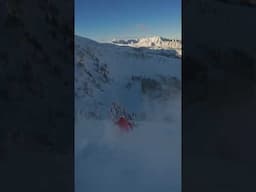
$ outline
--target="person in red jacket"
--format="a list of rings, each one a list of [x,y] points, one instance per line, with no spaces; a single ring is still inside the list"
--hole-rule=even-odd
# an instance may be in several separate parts
[[[123,116],[121,116],[116,123],[119,127],[121,130],[126,131],[132,130],[133,128],[132,124]]]

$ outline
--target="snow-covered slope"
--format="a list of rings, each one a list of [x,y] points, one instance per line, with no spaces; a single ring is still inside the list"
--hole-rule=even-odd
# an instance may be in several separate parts
[[[95,109],[95,101],[97,105],[101,105],[100,111],[103,112],[102,108],[104,107],[109,108],[109,105],[114,101],[127,103],[127,107],[131,107],[130,102],[135,102],[140,103],[140,95],[134,95],[137,94],[141,94],[141,83],[143,79],[152,78],[159,82],[164,81],[175,84],[177,80],[178,83],[181,78],[181,60],[175,56],[175,51],[160,50],[154,50],[142,48],[141,49],[128,47],[121,47],[110,44],[101,44],[85,38],[75,36],[75,93],[77,99],[85,101],[86,107],[79,105],[83,110],[85,108],[91,112],[88,103],[92,104],[93,111]],[[103,116],[105,117],[107,112],[105,109]],[[128,85],[132,84],[130,88],[126,88]],[[104,100],[104,104],[100,102]]]
[[[146,48],[136,48],[128,46],[119,46],[112,44],[103,44],[75,35],[75,130],[76,188],[77,192],[88,191],[121,191],[125,192],[136,191],[171,191],[176,192],[180,191],[181,131],[180,123],[181,109],[181,60],[176,54],[176,50],[154,50]],[[135,113],[137,126],[131,133],[123,135],[111,120],[110,109],[112,102],[118,103],[129,113]]]

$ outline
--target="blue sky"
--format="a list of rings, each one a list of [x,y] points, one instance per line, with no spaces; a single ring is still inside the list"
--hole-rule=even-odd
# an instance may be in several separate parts
[[[181,0],[75,0],[75,34],[99,41],[108,41],[114,38],[121,39],[147,37],[157,35],[169,38],[175,37],[176,38],[181,38]]]

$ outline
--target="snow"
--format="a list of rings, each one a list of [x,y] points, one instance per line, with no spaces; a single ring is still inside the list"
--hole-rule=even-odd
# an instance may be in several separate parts
[[[128,41],[122,40],[116,40],[112,41],[113,44],[122,45],[120,46],[125,45],[133,47],[145,47],[155,49],[159,48],[164,49],[169,49],[180,50],[182,47],[181,41],[179,40],[173,39],[169,39],[158,36],[152,36],[154,37],[135,39],[137,40],[126,40]],[[180,54],[180,51],[179,52]]]
[[[149,94],[142,92],[140,79],[136,81],[131,80],[133,76],[137,77],[154,79],[157,82],[162,83],[162,78],[175,78],[180,84],[181,78],[181,59],[177,57],[176,52],[171,50],[165,50],[165,52],[145,48],[141,49],[128,46],[119,46],[112,44],[100,43],[81,37],[75,36],[75,134],[75,184],[77,192],[84,191],[92,192],[104,191],[121,192],[158,191],[164,192],[171,191],[176,192],[181,191],[181,93],[180,88],[175,87],[175,83],[168,84],[168,95],[164,100],[165,92],[161,89],[159,98],[151,98]],[[146,118],[138,118],[136,121],[137,125],[132,132],[127,133],[121,132],[113,123],[110,118],[109,110],[113,101],[119,103],[129,112],[134,112],[137,114],[144,113]],[[97,66],[106,66],[108,73],[102,73],[97,70]],[[89,115],[84,115],[94,113],[96,117]],[[126,87],[129,82],[131,87]],[[106,81],[103,75],[107,76]],[[158,93],[154,89],[153,93]]]

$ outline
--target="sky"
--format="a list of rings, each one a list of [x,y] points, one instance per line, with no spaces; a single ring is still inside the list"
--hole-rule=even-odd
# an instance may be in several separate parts
[[[145,37],[158,36],[169,38],[176,38],[181,39],[181,0],[75,0],[75,34],[98,41],[110,41],[113,39],[129,39]]]

